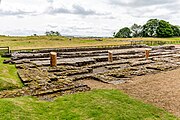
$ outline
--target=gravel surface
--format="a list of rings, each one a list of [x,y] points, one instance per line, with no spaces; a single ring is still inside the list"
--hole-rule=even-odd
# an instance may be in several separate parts
[[[156,74],[147,75],[143,76],[134,77],[130,82],[117,85],[113,85],[100,82],[93,80],[88,80],[80,81],[88,85],[93,89],[119,89],[123,91],[131,96],[136,98],[142,100],[147,103],[150,103],[156,106],[164,109],[170,112],[179,117],[180,117],[180,68],[175,70],[163,72]]]

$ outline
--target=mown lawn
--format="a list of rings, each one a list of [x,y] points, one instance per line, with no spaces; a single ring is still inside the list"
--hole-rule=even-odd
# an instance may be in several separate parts
[[[7,59],[5,58],[0,57],[0,90],[4,90],[9,89],[19,88],[23,86],[23,85],[20,80],[17,74],[17,70],[14,65],[4,64],[3,63],[4,59]]]
[[[179,38],[101,38],[97,39],[93,38],[70,38],[59,36],[42,36],[36,37],[38,36],[20,37],[14,37],[0,36],[0,46],[9,46],[11,50],[31,49],[50,48],[70,47],[76,47],[89,46],[93,46],[112,45],[117,45],[128,44],[131,42],[122,42],[122,40],[137,40],[154,41],[171,41],[180,40],[180,36]]]
[[[162,110],[151,105],[145,104],[141,102],[131,98],[117,90],[94,90],[89,92],[63,96],[56,99],[55,101],[51,102],[44,101],[40,101],[35,98],[29,97],[12,98],[4,99],[0,99],[0,119],[5,120],[174,120],[178,119],[163,110]]]

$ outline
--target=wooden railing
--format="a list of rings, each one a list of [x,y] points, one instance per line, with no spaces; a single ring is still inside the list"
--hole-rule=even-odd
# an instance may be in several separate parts
[[[10,53],[11,51],[10,52],[10,47],[8,46],[3,46],[5,47],[0,47],[0,55],[4,54],[5,53]]]
[[[132,41],[129,41],[131,43],[131,45],[146,44],[146,45],[154,46],[154,45],[164,45],[164,44],[180,44],[180,41],[179,40],[176,40],[176,41],[134,41],[132,40]],[[128,41],[127,42],[128,42]]]

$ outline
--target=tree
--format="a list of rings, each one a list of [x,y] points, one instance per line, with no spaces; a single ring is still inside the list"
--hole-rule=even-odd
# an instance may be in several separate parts
[[[173,29],[171,28],[171,24],[170,24],[167,22],[163,20],[160,20],[159,25],[157,29],[157,37],[172,37],[173,35]]]
[[[116,35],[116,32],[113,32],[113,37],[117,36]]]
[[[145,25],[143,25],[142,32],[143,37],[156,37],[157,35],[157,33],[156,32],[159,25],[159,20],[157,19],[150,19],[150,21],[149,19]]]
[[[53,37],[55,34],[55,32],[54,31],[50,31],[50,33]]]
[[[37,36],[37,34],[33,34],[33,36]]]
[[[51,32],[47,31],[45,32],[46,36],[61,36],[61,34],[57,31],[49,31]]]
[[[50,32],[47,31],[45,32],[46,36],[50,36]]]
[[[131,29],[132,33],[132,36],[135,37],[141,37],[142,27],[141,25],[133,24],[130,29]]]
[[[171,25],[169,22],[162,20],[155,19],[151,19],[147,21],[143,26],[139,25],[138,26],[135,22],[130,28],[130,29],[127,27],[125,27],[119,30],[119,32],[113,34],[113,36],[117,38],[118,37],[126,38],[131,37],[165,37],[180,36],[180,26]]]
[[[125,27],[121,29],[120,28],[119,32],[116,33],[115,38],[130,38],[131,36],[131,30],[127,27]]]
[[[180,36],[180,30],[179,26],[171,25],[171,27],[173,31],[173,36]]]
[[[59,32],[57,30],[55,33],[56,36],[61,36]]]

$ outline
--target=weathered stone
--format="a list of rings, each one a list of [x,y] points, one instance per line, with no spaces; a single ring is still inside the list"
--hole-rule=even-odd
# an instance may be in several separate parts
[[[153,49],[151,50],[163,49],[167,50],[171,50],[175,49],[175,46],[156,46],[151,48]]]
[[[12,63],[12,60],[4,60],[3,63],[5,64]]]
[[[131,66],[136,66],[148,64],[153,63],[153,61],[151,60],[147,60],[145,61],[141,61],[133,62],[132,61]]]
[[[107,47],[99,48],[95,47],[83,48],[51,49],[29,52],[16,52],[12,54],[12,59],[6,63],[15,63],[18,70],[18,74],[22,81],[25,86],[21,89],[5,91],[0,92],[0,98],[13,97],[24,96],[28,96],[32,95],[47,100],[51,100],[55,97],[66,94],[72,94],[76,92],[80,92],[90,90],[88,86],[77,83],[77,81],[87,79],[92,79],[107,83],[114,84],[120,84],[128,81],[131,77],[149,74],[156,73],[161,71],[174,69],[180,66],[180,60],[178,54],[180,54],[180,50],[172,47],[153,47],[152,51],[150,51],[150,57],[146,61],[144,51],[147,46],[139,48],[136,46],[127,46],[120,48],[122,47]],[[50,67],[50,58],[49,51],[53,51],[57,52],[57,67]],[[108,52],[109,50],[113,51],[113,61],[108,63]]]

